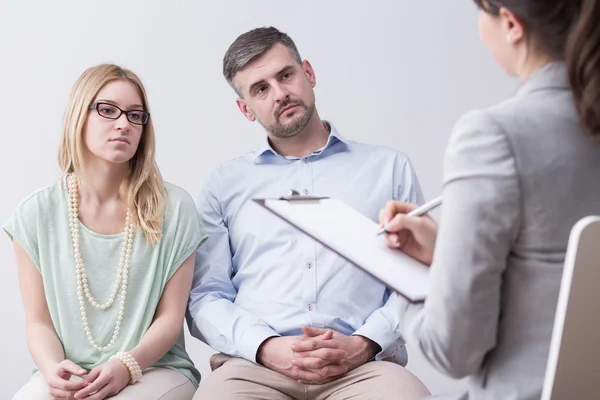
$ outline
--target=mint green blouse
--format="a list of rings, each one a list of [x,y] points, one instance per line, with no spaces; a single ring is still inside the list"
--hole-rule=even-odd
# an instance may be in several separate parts
[[[94,349],[87,339],[83,326],[77,292],[76,268],[70,232],[68,210],[68,195],[65,178],[52,186],[38,190],[24,200],[3,227],[7,234],[21,245],[42,275],[47,303],[56,332],[64,348],[66,358],[88,370],[106,361],[118,351],[129,351],[139,343],[151,324],[157,307],[166,284],[181,265],[208,237],[203,229],[192,198],[184,189],[165,182],[167,193],[161,240],[155,245],[148,244],[143,234],[137,229],[134,234],[124,314],[117,341],[108,352],[100,352]],[[79,222],[80,253],[84,263],[91,293],[100,304],[108,300],[116,280],[124,233],[106,235],[93,232]],[[112,306],[105,310],[94,309],[86,303],[87,320],[93,337],[100,346],[109,344],[116,322],[122,294],[118,294]],[[176,345],[154,365],[176,369],[189,378],[196,387],[201,377],[185,350],[183,327]]]

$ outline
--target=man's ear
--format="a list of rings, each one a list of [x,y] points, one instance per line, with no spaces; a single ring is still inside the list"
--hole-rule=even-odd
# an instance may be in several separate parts
[[[311,84],[313,88],[316,86],[316,78],[314,70],[312,66],[308,60],[304,60],[302,63],[302,68],[307,78]]]
[[[243,98],[236,98],[236,103],[238,107],[242,113],[249,121],[253,122],[257,119],[253,113],[247,105],[247,104]]]

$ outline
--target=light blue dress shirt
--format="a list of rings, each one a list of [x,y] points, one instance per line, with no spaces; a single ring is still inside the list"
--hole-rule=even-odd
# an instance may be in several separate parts
[[[285,157],[276,153],[266,140],[262,148],[220,165],[209,174],[197,198],[197,208],[210,239],[197,251],[194,280],[189,303],[190,330],[192,334],[205,342],[215,350],[255,362],[258,348],[263,341],[272,336],[302,335],[301,325],[332,329],[346,335],[357,334],[375,341],[382,349],[377,358],[392,358],[404,366],[406,362],[406,352],[400,330],[399,299],[386,286],[250,200],[257,197],[279,197],[294,189],[304,195],[328,196],[340,199],[377,222],[379,210],[391,199],[422,203],[423,197],[416,175],[407,156],[398,151],[380,146],[359,143],[343,138],[330,123],[325,123],[331,133],[324,147],[304,157]]]

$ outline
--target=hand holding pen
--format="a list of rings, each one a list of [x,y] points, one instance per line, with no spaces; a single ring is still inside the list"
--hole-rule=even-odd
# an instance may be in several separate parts
[[[436,222],[428,216],[424,214],[433,209],[441,204],[443,198],[439,197],[419,207],[417,205],[395,201],[390,201],[380,213],[380,221],[382,228],[377,234],[387,233],[386,238],[386,243],[388,247],[398,249],[418,260],[426,264],[430,265],[433,259],[433,256],[437,234],[438,226]]]

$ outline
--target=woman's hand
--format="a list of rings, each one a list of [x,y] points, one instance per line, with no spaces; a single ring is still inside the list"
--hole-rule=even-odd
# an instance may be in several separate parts
[[[89,374],[83,380],[89,385],[74,395],[74,399],[98,400],[102,400],[106,398],[117,394],[127,386],[130,380],[130,374],[128,369],[119,359],[113,359],[98,366],[91,370]]]
[[[389,232],[386,236],[386,244],[391,248],[395,248],[400,250],[412,257],[428,265],[432,263],[437,234],[438,226],[428,215],[408,217],[406,214],[418,207],[417,205],[395,201],[389,201],[384,208],[380,212],[380,224]]]
[[[69,360],[64,360],[49,369],[43,372],[44,377],[49,388],[49,394],[55,398],[69,398],[74,396],[79,391],[83,389],[87,386],[87,383],[82,380],[70,381],[71,376],[74,375],[81,377],[85,375],[87,371]]]

